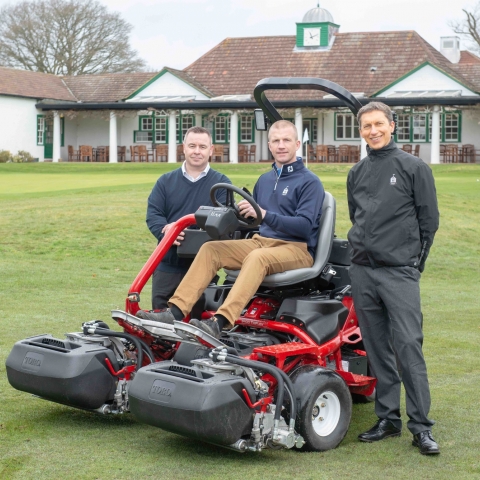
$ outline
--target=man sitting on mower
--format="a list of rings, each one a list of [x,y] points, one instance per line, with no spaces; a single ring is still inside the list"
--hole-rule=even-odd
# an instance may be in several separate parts
[[[294,269],[311,267],[317,244],[319,225],[324,197],[324,189],[318,177],[305,168],[301,158],[296,158],[296,151],[300,147],[296,127],[289,121],[281,120],[272,125],[269,132],[269,148],[275,160],[271,171],[261,176],[255,186],[253,196],[259,206],[262,219],[259,231],[252,239],[207,242],[201,248],[187,273],[169,301],[170,308],[153,314],[158,321],[170,324],[183,319],[190,311],[217,272],[221,268],[241,270],[230,293],[213,318],[203,321],[193,319],[189,322],[218,339],[225,324],[233,325],[266,276],[272,274]],[[238,203],[240,214],[245,217],[258,217],[249,201],[244,200]]]

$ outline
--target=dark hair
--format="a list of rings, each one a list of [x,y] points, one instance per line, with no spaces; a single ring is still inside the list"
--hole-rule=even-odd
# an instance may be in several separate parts
[[[193,126],[195,127],[190,127],[186,132],[183,141],[184,144],[189,133],[203,134],[207,134],[209,137],[211,145],[212,143],[212,136],[210,132],[210,131],[205,128],[198,126]]]
[[[357,118],[358,124],[361,129],[361,118],[364,113],[375,111],[380,111],[384,113],[390,124],[393,120],[394,122],[392,110],[385,104],[381,102],[374,102],[369,103],[364,106],[358,111]]]

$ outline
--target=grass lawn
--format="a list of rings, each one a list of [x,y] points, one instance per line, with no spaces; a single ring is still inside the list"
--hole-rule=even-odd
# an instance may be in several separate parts
[[[129,285],[156,245],[145,224],[146,198],[159,175],[176,167],[164,164],[0,164],[0,463],[0,479],[211,479],[438,479],[480,479],[480,424],[479,420],[480,374],[480,281],[480,165],[438,165],[434,169],[441,214],[441,224],[421,282],[425,333],[424,350],[428,366],[432,397],[431,417],[437,421],[434,432],[443,452],[436,458],[422,457],[411,445],[411,435],[405,430],[402,437],[375,444],[362,444],[355,438],[376,420],[372,404],[354,405],[352,422],[347,436],[337,449],[323,453],[301,453],[293,451],[265,451],[260,454],[241,454],[197,442],[138,423],[132,415],[109,417],[73,409],[38,399],[11,388],[6,379],[5,360],[14,343],[30,335],[46,333],[62,338],[64,333],[78,330],[82,321],[100,318],[108,322],[111,308],[122,308]],[[312,169],[337,200],[337,236],[345,238],[349,225],[345,187],[348,165],[313,165]],[[234,184],[252,189],[259,174],[268,170],[269,164],[251,165],[221,165],[216,168],[229,176]],[[144,291],[142,305],[149,306],[149,288]]]

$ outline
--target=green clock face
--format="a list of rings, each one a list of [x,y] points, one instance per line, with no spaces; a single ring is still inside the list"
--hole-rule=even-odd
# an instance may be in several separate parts
[[[320,29],[321,28],[318,27],[314,28],[304,28],[304,40],[303,42],[304,46],[319,46],[320,44]]]

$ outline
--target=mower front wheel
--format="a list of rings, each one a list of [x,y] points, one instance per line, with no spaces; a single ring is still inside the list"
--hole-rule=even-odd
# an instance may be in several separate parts
[[[343,379],[335,372],[320,367],[306,366],[297,370],[292,376],[299,408],[296,420],[295,428],[303,437],[306,442],[302,450],[311,451],[324,451],[332,449],[338,446],[345,436],[348,430],[351,418],[352,408],[352,402],[349,390]]]

